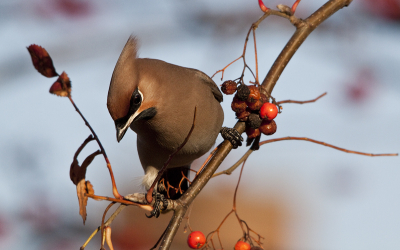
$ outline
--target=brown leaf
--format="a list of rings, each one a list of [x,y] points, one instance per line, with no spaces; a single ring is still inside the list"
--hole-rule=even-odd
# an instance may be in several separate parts
[[[85,179],[87,165],[85,169],[82,169],[79,164],[77,158],[80,153],[83,149],[90,141],[94,140],[94,137],[91,135],[89,135],[82,144],[77,150],[74,156],[73,162],[71,163],[70,170],[70,177],[72,182],[73,182],[76,186],[81,179]]]
[[[87,216],[86,209],[88,197],[86,195],[87,191],[85,178],[79,181],[80,182],[76,185],[77,189],[77,193],[79,204],[79,213],[81,216],[83,220],[83,224],[85,224],[86,218]]]
[[[85,177],[87,168],[93,160],[97,155],[101,154],[100,149],[90,155],[83,161],[82,166],[79,165],[77,158],[82,150],[90,141],[95,140],[91,134],[82,144],[77,150],[74,156],[73,162],[71,163],[70,172],[70,176],[71,180],[76,186],[79,205],[79,213],[82,217],[84,225],[86,220],[87,215],[86,210],[87,201],[88,199],[87,194],[94,194],[93,185],[89,181],[85,181]]]
[[[94,192],[93,185],[89,182],[91,181],[85,181],[85,179],[81,179],[77,185],[77,193],[79,205],[79,213],[81,216],[83,220],[83,224],[85,224],[86,219],[87,215],[86,209],[88,197],[87,198],[87,194],[93,194],[94,196]]]
[[[62,72],[62,73],[58,78],[56,82],[54,82],[49,91],[49,92],[58,96],[65,97],[66,97],[70,96],[71,92],[71,82],[68,76],[65,72]]]
[[[70,173],[70,177],[73,183],[76,185],[83,179],[85,179],[86,172],[87,168],[93,160],[97,155],[101,154],[100,150],[97,150],[97,151],[93,153],[86,158],[82,164],[82,166],[79,166],[79,164],[76,158],[74,158],[72,165],[71,163]]]
[[[32,62],[36,70],[43,75],[47,77],[53,77],[58,75],[53,65],[52,59],[51,58],[48,53],[45,49],[38,45],[33,44],[28,47],[27,48],[31,56]]]
[[[87,194],[94,195],[95,193],[93,187],[93,185],[89,182],[91,181],[86,181]],[[96,199],[94,200],[98,200],[100,199]]]

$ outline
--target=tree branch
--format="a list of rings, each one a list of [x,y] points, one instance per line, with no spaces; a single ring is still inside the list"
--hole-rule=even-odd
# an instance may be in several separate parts
[[[310,33],[320,24],[330,16],[342,8],[349,5],[352,0],[330,0],[313,14],[302,22],[303,25],[296,25],[296,31],[274,63],[264,80],[262,86],[266,92],[270,95],[281,74],[291,58]],[[228,141],[224,141],[205,168],[193,182],[188,189],[177,202],[178,205],[175,210],[161,243],[159,249],[164,250],[169,249],[172,243],[173,239],[188,208],[191,203],[204,187],[213,175],[222,162],[232,149],[232,144]],[[235,128],[239,133],[243,133],[245,130],[245,123],[240,121],[236,123]]]
[[[342,8],[348,6],[353,0],[330,0],[315,12],[309,17],[303,21],[301,26],[297,28],[295,32],[282,51],[276,60],[262,83],[262,87],[264,88],[267,93],[271,93],[274,87],[280,76],[292,57],[311,32],[319,25],[333,14]]]

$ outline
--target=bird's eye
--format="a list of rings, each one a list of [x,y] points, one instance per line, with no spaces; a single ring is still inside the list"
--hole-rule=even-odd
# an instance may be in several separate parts
[[[134,97],[133,102],[135,105],[140,104],[141,100],[141,95],[140,94],[136,94]]]

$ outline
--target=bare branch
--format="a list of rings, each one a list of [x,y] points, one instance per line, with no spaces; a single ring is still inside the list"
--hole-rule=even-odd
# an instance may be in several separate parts
[[[311,100],[305,101],[288,100],[287,100],[276,102],[277,106],[278,105],[285,103],[291,103],[302,104],[315,102],[319,99],[326,95],[328,93],[326,92],[322,94],[316,98]]]
[[[278,79],[291,58],[310,33],[321,23],[338,10],[350,4],[351,0],[330,0],[323,6],[305,20],[308,25],[303,25],[303,22],[299,22],[294,16],[288,18],[295,25],[297,29],[292,37],[275,62],[262,83],[264,90],[270,95]],[[170,248],[173,239],[186,212],[187,208],[204,187],[217,169],[232,149],[232,144],[228,141],[225,140],[214,155],[205,168],[193,182],[187,191],[176,201],[178,205],[175,210],[163,239],[161,242],[159,249],[165,250]],[[237,122],[235,128],[239,133],[243,133],[245,129],[245,125],[244,122]],[[259,23],[267,17],[272,12],[268,11],[253,25],[256,30]]]

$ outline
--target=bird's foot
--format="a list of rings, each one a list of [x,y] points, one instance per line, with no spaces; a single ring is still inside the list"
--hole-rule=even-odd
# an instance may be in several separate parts
[[[145,214],[147,218],[151,218],[154,217],[158,218],[162,210],[163,210],[167,209],[168,205],[168,201],[164,196],[164,195],[159,193],[155,193],[153,194],[154,200],[153,210],[150,213],[150,215]]]
[[[234,150],[235,149],[242,145],[243,138],[238,131],[234,128],[232,128],[222,127],[220,131],[221,134],[224,140],[229,140],[233,146]]]
[[[153,198],[154,202],[153,209],[150,214],[145,216],[149,218],[155,217],[158,218],[161,212],[162,211],[167,209],[168,205],[168,201],[164,196],[163,194],[157,193],[153,193]],[[131,194],[124,196],[125,199],[136,203],[143,204],[148,204],[147,200],[146,199],[146,193],[133,193],[135,194]]]

